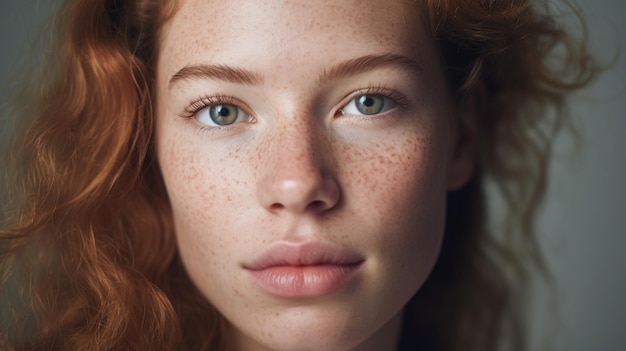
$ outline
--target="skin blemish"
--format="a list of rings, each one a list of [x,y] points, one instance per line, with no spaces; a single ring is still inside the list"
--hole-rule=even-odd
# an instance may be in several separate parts
[[[214,305],[233,328],[233,342],[247,346],[241,349],[296,349],[305,344],[312,349],[355,349],[361,342],[373,350],[393,349],[382,335],[397,333],[403,306],[422,285],[436,261],[442,239],[445,204],[447,145],[432,140],[448,140],[448,126],[441,117],[450,114],[440,60],[418,15],[403,0],[350,2],[318,1],[231,1],[183,1],[178,12],[164,28],[157,70],[157,155],[172,207],[179,251],[190,278],[210,303]],[[330,293],[293,300],[266,290],[245,267],[251,260],[280,243],[325,245],[342,249],[363,260],[354,278]],[[198,96],[225,97],[254,117],[254,123],[240,122],[224,126],[209,126],[179,116]],[[336,113],[372,86],[379,88],[386,99],[385,91],[394,91],[408,101],[405,107],[365,116]],[[263,77],[251,85],[206,75],[188,78],[183,85],[169,83],[181,68],[200,64],[233,66]],[[365,57],[402,57],[419,69],[411,71],[390,63],[345,72],[339,77],[327,77],[345,62],[356,62]],[[218,14],[236,25],[217,25],[208,14]],[[276,279],[289,279],[293,276],[278,274]]]

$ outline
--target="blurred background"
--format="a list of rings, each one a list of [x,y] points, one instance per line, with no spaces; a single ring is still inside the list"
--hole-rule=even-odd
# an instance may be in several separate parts
[[[590,350],[626,350],[626,18],[626,3],[622,0],[577,0],[589,24],[591,50],[603,62],[608,63],[617,60],[613,67],[588,88],[572,97],[572,110],[583,137],[579,149],[574,149],[572,138],[563,137],[556,141],[556,161],[552,164],[548,199],[539,222],[540,241],[555,279],[555,293],[551,298],[546,288],[538,288],[537,298],[530,312],[533,320],[533,350],[585,351]],[[24,58],[31,53],[33,41],[47,32],[41,30],[41,25],[50,21],[52,12],[59,4],[60,0],[1,0],[0,9],[0,101],[5,102],[20,77],[15,75],[24,67]],[[8,129],[0,123],[0,136],[5,136]]]

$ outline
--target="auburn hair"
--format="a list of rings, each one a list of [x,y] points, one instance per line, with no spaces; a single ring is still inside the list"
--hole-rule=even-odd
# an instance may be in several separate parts
[[[27,85],[23,99],[17,99],[9,117],[16,135],[3,156],[3,208],[0,225],[0,346],[4,350],[220,350],[226,348],[225,321],[195,287],[186,274],[177,253],[171,211],[154,152],[154,104],[155,66],[158,59],[160,27],[176,12],[178,0],[68,0],[60,9],[56,18],[56,38],[42,74]],[[404,332],[415,335],[430,350],[494,350],[506,344],[511,349],[524,349],[523,303],[524,284],[533,268],[543,268],[533,229],[534,219],[545,192],[547,164],[554,135],[566,122],[565,95],[589,82],[598,70],[585,52],[550,16],[546,1],[512,0],[425,0],[416,4],[423,7],[424,20],[439,50],[452,95],[459,106],[473,98],[479,111],[480,146],[476,174],[466,187],[449,195],[446,233],[441,256],[431,276],[406,308]],[[488,228],[486,184],[493,185],[506,207],[506,223],[502,234]],[[560,50],[561,61],[555,62],[553,53]]]

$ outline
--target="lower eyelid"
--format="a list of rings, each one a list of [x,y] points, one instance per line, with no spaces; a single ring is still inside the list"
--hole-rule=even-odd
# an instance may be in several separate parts
[[[402,105],[392,98],[388,96],[381,94],[369,94],[361,94],[352,98],[348,103],[338,110],[338,114],[343,115],[373,116],[380,115],[385,113],[398,107]],[[370,115],[361,113],[356,106],[356,100],[363,95],[375,95],[382,96],[384,100],[383,110],[379,112]],[[352,109],[355,111],[345,111],[348,109]]]
[[[185,117],[190,118],[196,116],[196,114],[204,109],[212,106],[221,105],[227,104],[235,106],[239,109],[246,114],[253,115],[247,111],[249,111],[246,105],[239,100],[231,96],[225,95],[205,95],[189,103],[182,113],[181,112],[181,117]]]
[[[200,109],[191,116],[193,118],[205,128],[224,128],[238,124],[243,123],[250,123],[254,121],[254,117],[244,109],[237,105],[231,105],[237,108],[238,112],[237,119],[233,123],[221,125],[212,120],[210,113],[210,108],[218,105],[223,105],[226,103],[219,103],[215,104],[212,104]],[[201,121],[197,116],[201,113],[205,113],[209,114],[206,118],[212,121],[209,123]]]

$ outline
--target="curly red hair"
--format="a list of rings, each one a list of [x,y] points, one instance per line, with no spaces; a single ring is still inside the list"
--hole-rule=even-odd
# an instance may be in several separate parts
[[[153,94],[160,28],[176,12],[176,1],[140,0],[70,0],[59,10],[55,60],[48,61],[45,76],[27,93],[32,103],[15,105],[13,118],[24,127],[6,156],[5,205],[0,232],[0,297],[0,347],[10,350],[100,350],[115,349],[168,350],[216,350],[225,348],[225,322],[192,285],[177,255],[171,212],[153,149]],[[450,194],[444,248],[433,274],[407,307],[405,333],[416,334],[425,345],[437,350],[495,350],[506,342],[514,349],[523,349],[523,284],[532,266],[542,268],[532,226],[545,189],[547,163],[554,134],[566,120],[563,111],[566,94],[588,83],[596,75],[595,65],[547,13],[545,2],[522,0],[424,0],[424,18],[437,45],[448,76],[450,90],[460,107],[471,98],[480,112],[480,146],[477,173],[463,190]],[[487,180],[496,185],[508,209],[506,235],[493,235],[486,226],[487,214],[484,187]],[[568,49],[561,65],[550,64],[551,55],[558,46]]]

